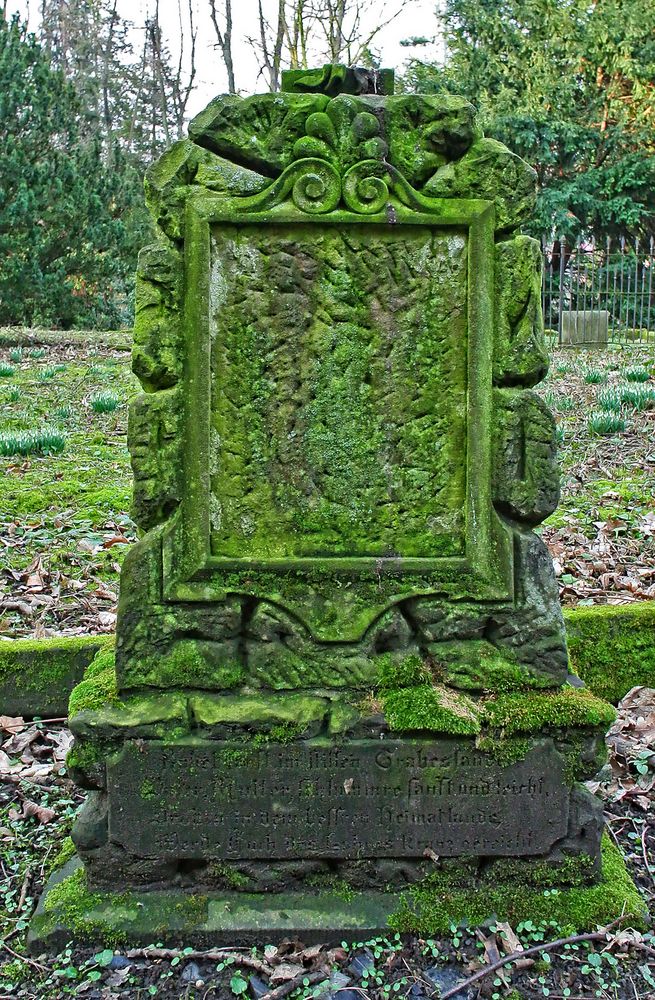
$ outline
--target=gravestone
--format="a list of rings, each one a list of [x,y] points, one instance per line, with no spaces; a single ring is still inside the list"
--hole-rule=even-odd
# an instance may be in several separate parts
[[[320,938],[412,926],[413,903],[430,891],[479,894],[504,885],[510,913],[513,890],[577,887],[577,923],[599,915],[580,904],[580,887],[601,885],[601,806],[580,782],[598,770],[612,709],[569,681],[564,631],[552,563],[534,528],[556,508],[558,491],[554,419],[533,388],[547,372],[540,299],[541,255],[538,243],[519,232],[535,206],[535,172],[500,143],[482,136],[471,106],[459,97],[394,95],[392,73],[330,67],[285,75],[282,94],[217,97],[147,174],[146,189],[159,240],[140,254],[133,367],[144,389],[130,411],[129,442],[134,472],[134,516],[142,534],[123,567],[115,659],[99,656],[71,697],[71,773],[89,795],[72,832],[81,867],[48,890],[32,927],[33,943],[110,929],[130,940],[271,940],[292,931]]]
[[[605,310],[588,309],[584,310],[563,312],[561,317],[562,325],[562,334],[561,341],[563,345],[582,346],[591,346],[606,347],[608,343],[609,317],[609,312]]]

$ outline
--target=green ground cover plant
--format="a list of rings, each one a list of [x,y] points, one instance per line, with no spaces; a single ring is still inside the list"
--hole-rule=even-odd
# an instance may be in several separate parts
[[[647,382],[650,378],[649,370],[644,367],[630,367],[626,369],[624,374],[627,381],[641,383]]]
[[[584,381],[589,384],[602,384],[607,382],[608,377],[605,371],[598,369],[588,369],[584,374]]]
[[[588,422],[588,429],[591,434],[605,435],[619,433],[625,430],[626,424],[625,419],[619,415],[602,411],[591,413]]]

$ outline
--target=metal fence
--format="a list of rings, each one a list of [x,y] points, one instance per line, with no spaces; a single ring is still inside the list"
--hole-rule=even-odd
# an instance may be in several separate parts
[[[648,242],[620,238],[599,243],[583,239],[571,247],[562,238],[543,245],[544,260],[543,303],[545,326],[554,343],[571,346],[588,344],[621,343],[655,343],[655,241],[652,237]]]

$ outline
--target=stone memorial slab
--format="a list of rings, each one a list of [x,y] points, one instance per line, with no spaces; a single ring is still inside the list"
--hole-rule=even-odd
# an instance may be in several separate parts
[[[569,345],[585,345],[602,347],[608,344],[609,321],[610,315],[607,310],[600,310],[590,309],[566,311],[562,313],[562,344]]]
[[[281,93],[218,96],[148,171],[145,188],[157,240],[139,254],[132,366],[144,390],[131,404],[128,428],[138,538],[122,565],[115,651],[97,656],[70,699],[70,727],[76,740],[67,762],[74,780],[89,793],[70,834],[84,867],[50,888],[33,924],[32,944],[68,942],[80,929],[95,940],[101,914],[110,939],[210,946],[222,940],[260,944],[298,933],[325,942],[404,929],[421,935],[447,932],[454,918],[526,920],[543,913],[545,887],[573,895],[557,916],[562,925],[595,926],[619,915],[626,893],[600,886],[603,806],[582,783],[600,768],[613,709],[569,683],[566,639],[552,559],[534,529],[556,508],[559,492],[555,422],[534,387],[546,374],[539,243],[522,233],[536,204],[536,172],[500,143],[483,137],[472,106],[458,96],[393,94],[393,73],[340,66],[285,75]],[[595,889],[621,906],[598,905]]]
[[[453,741],[354,741],[339,747],[311,743],[247,748],[215,741],[199,746],[150,741],[143,745],[129,742],[108,767],[109,839],[139,857],[245,859],[423,857],[427,848],[442,856],[524,856],[545,854],[567,832],[569,791],[564,782],[562,759],[548,739],[535,744],[524,760],[503,767],[468,743]]]

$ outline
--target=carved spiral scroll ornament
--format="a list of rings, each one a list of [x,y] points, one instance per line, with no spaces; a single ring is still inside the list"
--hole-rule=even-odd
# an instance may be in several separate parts
[[[345,203],[350,210],[359,214],[375,214],[383,210],[389,199],[388,176],[388,168],[384,163],[374,160],[363,160],[351,167],[345,174],[343,180],[343,198]]]
[[[331,164],[326,161],[315,158],[305,158],[292,165],[294,175],[298,175],[292,189],[292,199],[297,208],[309,214],[322,214],[335,210],[339,204],[341,197],[341,180],[337,171]]]

